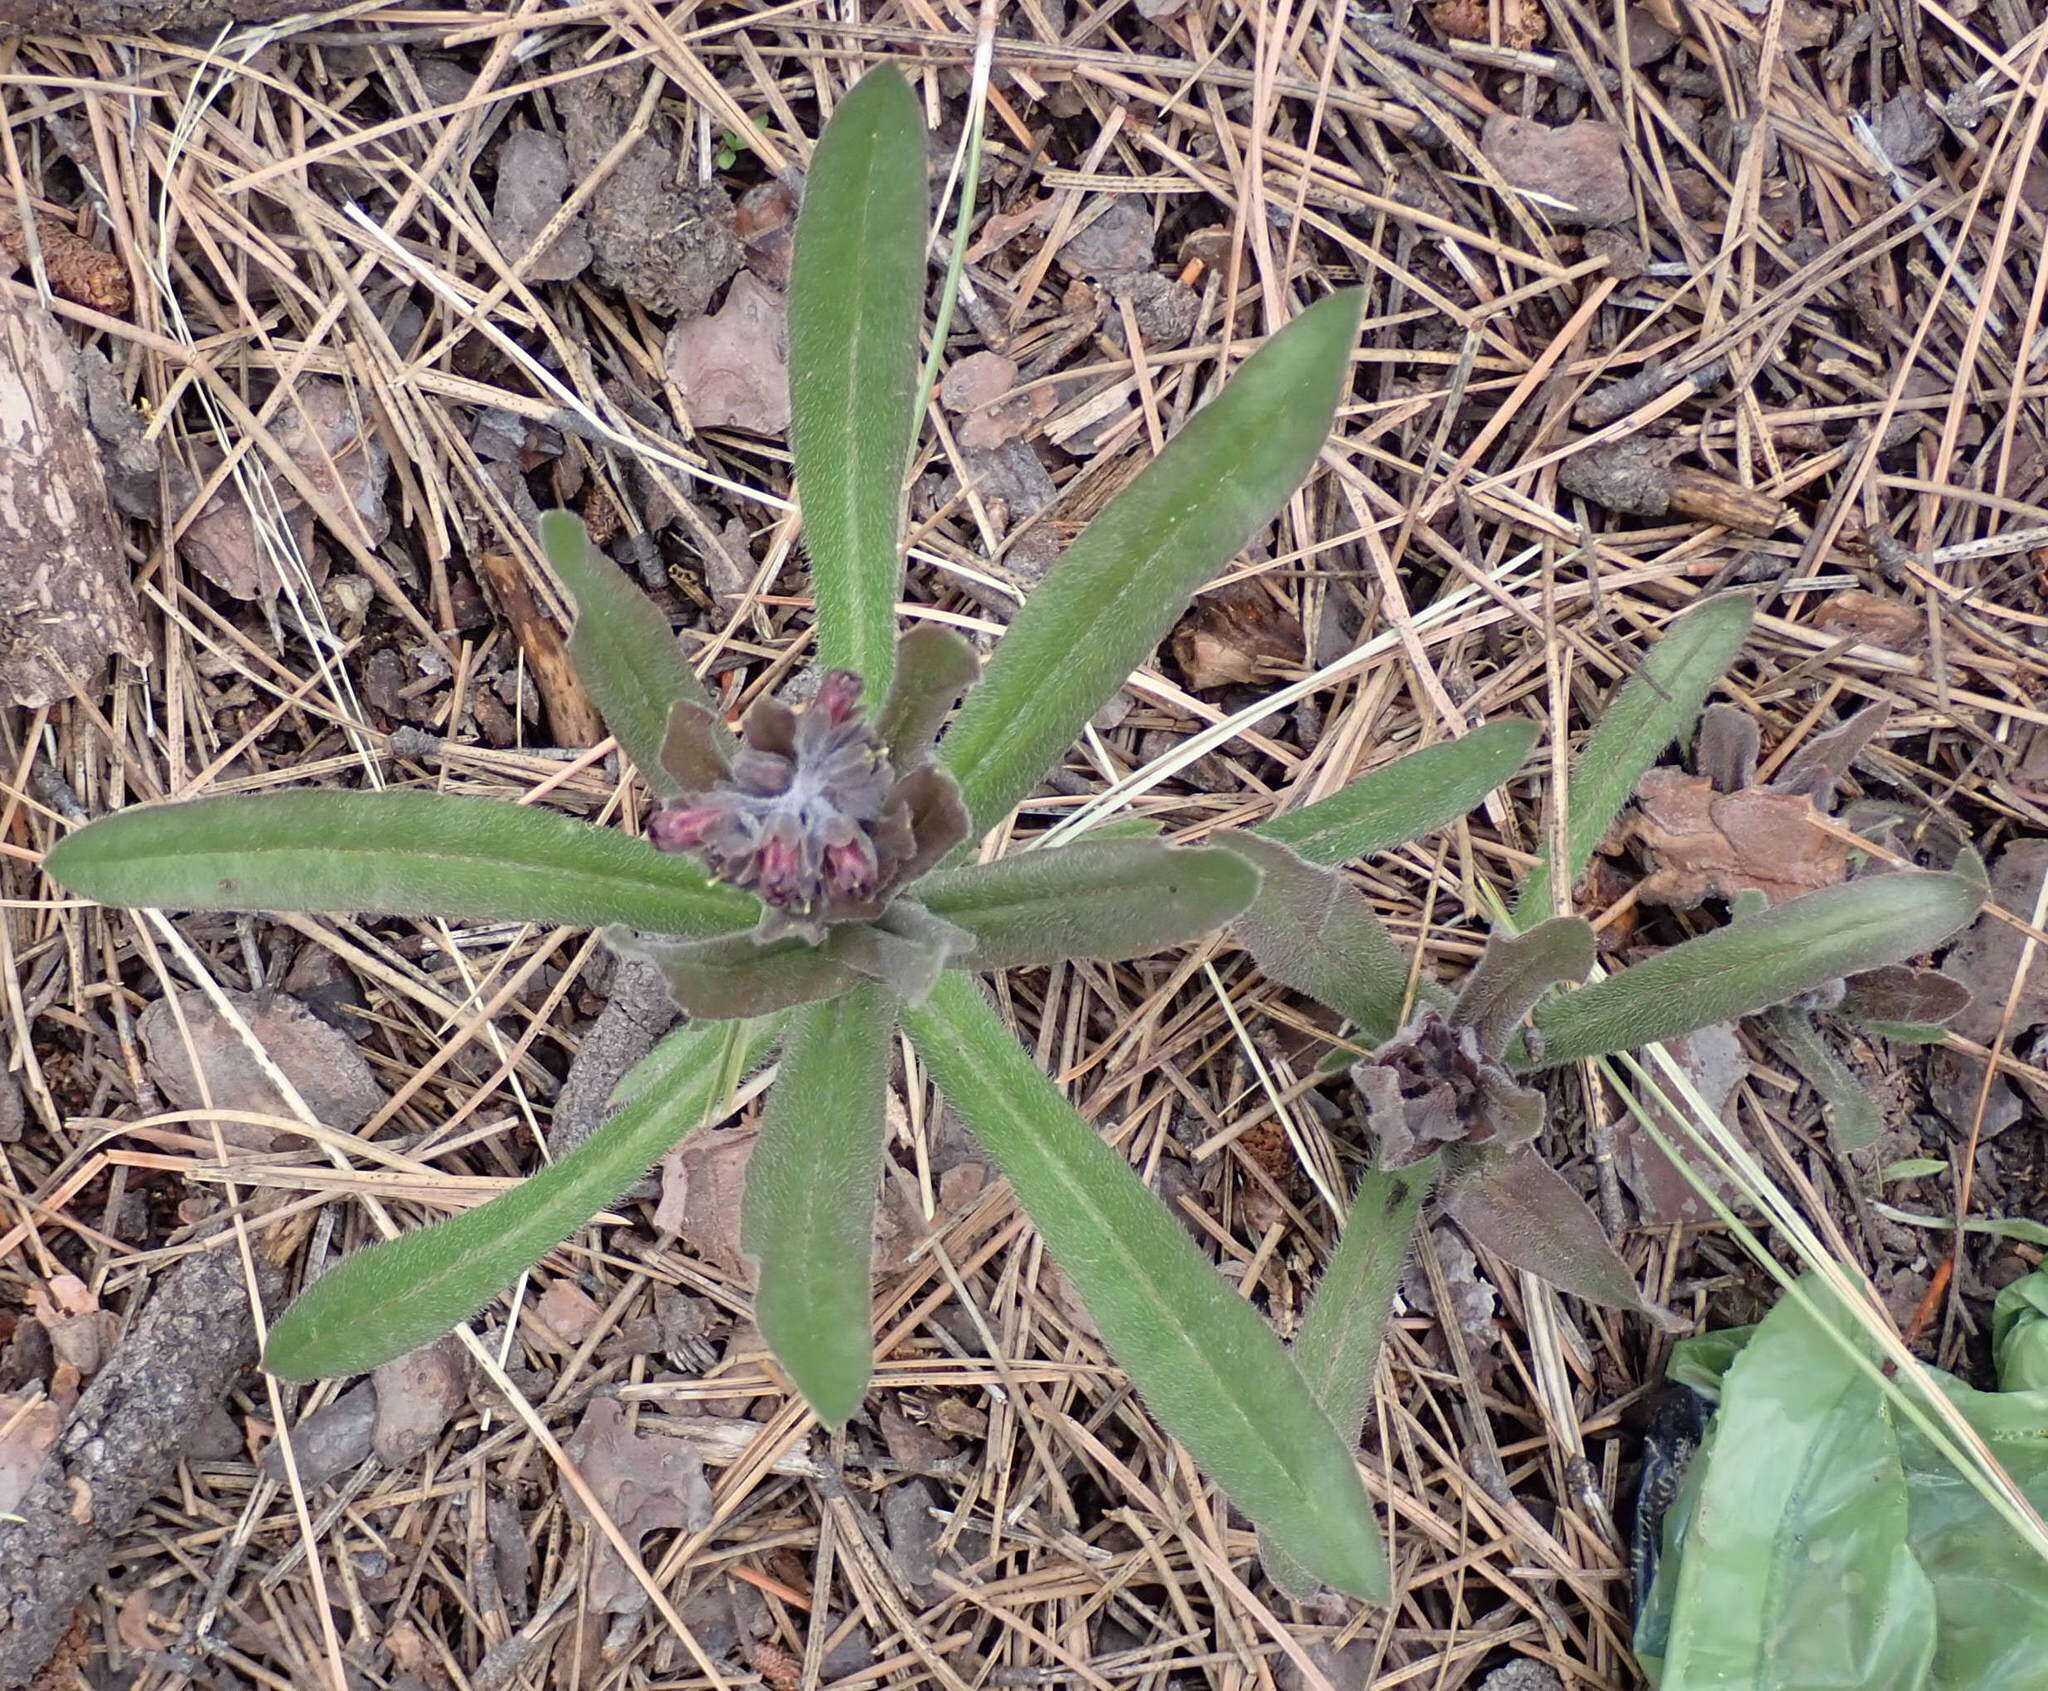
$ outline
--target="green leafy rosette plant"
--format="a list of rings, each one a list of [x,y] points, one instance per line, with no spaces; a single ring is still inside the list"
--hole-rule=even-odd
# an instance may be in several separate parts
[[[1233,930],[1267,975],[1348,1016],[1371,1054],[1351,1067],[1374,1153],[1291,1352],[1341,1431],[1355,1438],[1367,1414],[1373,1374],[1403,1266],[1431,1197],[1467,1237],[1504,1261],[1594,1303],[1665,1319],[1643,1296],[1590,1206],[1536,1149],[1546,1103],[1532,1082],[1544,1071],[1673,1039],[1713,1024],[1773,1011],[1781,1028],[1815,1002],[1838,1005],[1888,1029],[1909,997],[1922,1019],[1954,1013],[1960,988],[1940,975],[1902,967],[1969,923],[1983,897],[1981,875],[1912,870],[1868,875],[1763,908],[1738,901],[1733,921],[1580,988],[1595,962],[1595,933],[1580,916],[1545,917],[1557,886],[1575,884],[1610,825],[1665,747],[1688,736],[1708,694],[1744,644],[1753,613],[1744,597],[1707,601],[1676,621],[1604,712],[1568,773],[1562,862],[1534,873],[1455,996],[1425,975],[1408,1003],[1412,965],[1363,897],[1333,866],[1345,860],[1304,831],[1291,839],[1218,836],[1261,868],[1261,887]],[[1303,1593],[1317,1582],[1271,1534],[1264,1563],[1282,1588]]]
[[[963,846],[1001,823],[1214,576],[1289,496],[1317,457],[1345,384],[1360,308],[1355,293],[1325,298],[1273,337],[1077,540],[980,669],[966,641],[927,625],[897,640],[904,484],[917,426],[927,173],[917,102],[900,75],[882,69],[847,94],[816,149],[797,231],[790,305],[792,440],[817,609],[818,686],[800,707],[764,699],[732,734],[686,665],[668,622],[564,513],[543,521],[544,550],[577,607],[569,651],[594,701],[656,800],[645,840],[525,806],[417,792],[305,791],[144,807],[92,823],[56,846],[46,868],[66,888],[109,904],[193,910],[361,912],[602,927],[618,949],[653,961],[691,1016],[620,1083],[616,1113],[582,1145],[488,1204],[354,1254],[306,1289],[273,1328],[264,1365],[289,1379],[351,1375],[433,1339],[474,1314],[625,1190],[771,1058],[778,1066],[750,1166],[743,1218],[763,1336],[823,1422],[846,1422],[869,1386],[871,1240],[891,1050],[899,1033],[1000,1167],[1156,1416],[1289,1557],[1335,1588],[1384,1598],[1387,1567],[1350,1445],[1270,1329],[1019,1045],[972,974],[1086,958],[1132,958],[1207,935],[1253,906],[1266,844],[1343,862],[1454,820],[1520,765],[1534,731],[1507,723],[1419,753],[1272,825],[1258,847],[1179,849],[1150,838],[1109,838],[971,863]]]

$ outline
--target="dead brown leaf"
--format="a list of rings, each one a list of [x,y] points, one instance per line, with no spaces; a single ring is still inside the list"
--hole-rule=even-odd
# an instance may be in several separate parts
[[[497,150],[497,174],[488,227],[492,238],[507,260],[517,263],[532,252],[540,232],[559,209],[573,187],[567,148],[559,137],[540,129],[524,129],[509,134]],[[571,220],[559,237],[527,263],[523,276],[530,283],[560,282],[576,278],[589,264],[593,253],[580,216]]]
[[[780,434],[787,429],[789,417],[787,309],[782,297],[749,271],[736,276],[718,313],[678,322],[671,331],[665,353],[666,368],[685,395],[693,427],[730,427],[757,434]]]
[[[196,989],[149,1005],[136,1020],[151,1076],[175,1108],[193,1110],[210,1107],[292,1119],[294,1113],[235,1029],[219,1014],[208,995]],[[228,991],[226,999],[322,1125],[343,1133],[357,1129],[385,1104],[386,1094],[353,1041],[291,997]],[[222,1121],[221,1134],[226,1143],[265,1151],[277,1144],[278,1131],[256,1123]],[[208,1130],[202,1122],[191,1130],[202,1135]]]
[[[101,1309],[96,1298],[82,1280],[69,1273],[60,1271],[29,1291],[29,1309],[48,1337],[54,1363],[73,1367],[81,1377],[91,1377],[105,1363],[118,1335],[118,1322],[112,1313]]]
[[[280,406],[271,425],[276,442],[325,505],[350,531],[346,538],[368,549],[381,543],[391,527],[383,498],[390,468],[388,452],[374,434],[363,428],[344,382],[310,377],[299,380],[295,398]],[[231,476],[213,493],[184,529],[180,550],[190,563],[225,592],[243,601],[274,598],[281,584],[277,565],[261,540],[257,521],[237,482]],[[310,509],[288,480],[273,473],[279,513],[298,555],[313,561],[314,518]],[[210,476],[224,456],[217,447],[201,442],[190,449],[191,466],[203,477]]]
[[[28,1493],[48,1451],[53,1447],[62,1429],[64,1417],[56,1404],[40,1394],[0,1397],[0,1515],[11,1511]]]
[[[1712,1209],[1633,1114],[1625,1112],[1615,1127],[1616,1169],[1636,1199],[1642,1226],[1708,1223],[1713,1219]],[[1722,1023],[1667,1041],[1665,1046],[1713,1111],[1721,1113],[1735,1087],[1750,1070],[1734,1028]],[[1675,1142],[1683,1134],[1679,1123],[1652,1104],[1660,1131]],[[1735,1189],[1711,1170],[1703,1169],[1720,1196],[1732,1199]]]
[[[614,1521],[626,1543],[637,1548],[646,1534],[669,1527],[693,1532],[710,1524],[711,1496],[699,1455],[686,1439],[664,1435],[635,1433],[628,1424],[625,1409],[615,1397],[595,1397],[565,1448],[601,1506]],[[591,1607],[601,1613],[633,1613],[646,1606],[646,1594],[607,1542],[596,1540],[586,1596]],[[572,1493],[569,1505],[576,1518],[589,1521],[583,1502]]]
[[[1059,251],[1059,261],[1069,271],[1079,276],[1106,278],[1148,268],[1153,262],[1154,231],[1152,217],[1142,197],[1118,195],[1085,207],[1081,215],[1088,221],[1071,231]]]
[[[1303,632],[1298,618],[1253,581],[1223,586],[1199,597],[1171,635],[1171,651],[1192,690],[1200,692],[1226,686],[1271,682],[1275,670],[1303,663]]]
[[[1757,889],[1773,904],[1842,880],[1848,870],[1846,847],[1818,827],[1811,796],[1752,787],[1729,793],[1718,792],[1711,781],[1668,766],[1651,769],[1638,789],[1637,809],[1624,821],[1624,835],[1642,845],[1653,871],[1638,888],[1643,901],[1689,909],[1709,897],[1731,899],[1744,890]]]
[[[1542,197],[1540,213],[1563,227],[1617,225],[1634,213],[1634,195],[1618,129],[1607,123],[1587,118],[1555,129],[1532,120],[1497,112],[1487,120],[1481,135],[1481,150],[1510,186]]]
[[[1926,644],[1928,631],[1925,615],[1909,605],[1860,589],[1846,589],[1831,596],[1814,612],[1813,625],[1831,634],[1901,652],[1913,652]]]
[[[753,1128],[698,1132],[661,1162],[661,1195],[653,1218],[656,1234],[671,1235],[692,1252],[748,1286],[753,1276],[741,1245],[741,1214],[746,1168],[757,1134]]]
[[[468,1399],[468,1356],[459,1338],[452,1335],[380,1366],[371,1375],[377,1400],[371,1440],[377,1457],[388,1465],[398,1468],[431,1446]]]
[[[2048,1022],[2048,949],[2037,946],[2023,984],[2018,975],[2027,935],[1989,910],[1956,942],[1943,961],[1943,972],[1969,989],[1973,997],[1950,1024],[1958,1035],[1988,1047],[2005,1027],[2008,1045],[2017,1045],[2032,1028]],[[1991,867],[1990,900],[1996,909],[2030,919],[2048,871],[2048,838],[2026,838],[2008,843]],[[1965,1053],[1941,1050],[1934,1053],[1930,1091],[1937,1108],[1958,1128],[1968,1130],[1976,1116],[1985,1071],[1981,1061]],[[2007,1080],[1994,1078],[1986,1103],[1982,1134],[1989,1137],[2019,1119],[2020,1105]]]
[[[1057,396],[1048,388],[1011,395],[1019,373],[1014,362],[992,351],[982,351],[960,361],[950,369],[941,385],[941,404],[962,416],[957,437],[965,453],[990,453],[1025,435],[1056,408]]]
[[[595,1329],[603,1314],[602,1307],[570,1279],[555,1279],[531,1306],[530,1317],[542,1330],[542,1337],[552,1342],[552,1347],[566,1352],[575,1350]]]
[[[771,287],[786,290],[792,275],[794,224],[798,199],[787,181],[772,178],[754,185],[741,196],[735,208],[735,231],[745,253],[745,265]]]

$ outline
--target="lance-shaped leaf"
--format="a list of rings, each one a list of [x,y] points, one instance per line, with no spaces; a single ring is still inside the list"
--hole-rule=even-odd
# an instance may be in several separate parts
[[[975,983],[957,972],[945,975],[926,1006],[905,1013],[919,1056],[944,1094],[999,1166],[1098,1325],[1108,1346],[1165,1427],[1280,1548],[1317,1578],[1343,1591],[1384,1600],[1388,1589],[1385,1557],[1351,1453],[1263,1319],[1217,1272],[1170,1213],[1037,1068]]]
[[[1075,957],[1111,961],[1141,956],[1202,938],[1247,909],[1259,885],[1258,871],[1240,854],[1215,848],[1175,848],[1150,839],[1092,840],[1061,848],[1020,852],[986,865],[934,874],[919,885],[919,896],[931,910],[972,935],[975,945],[961,966],[978,970],[1039,966]]]
[[[876,1199],[886,1128],[886,1103],[893,1010],[883,990],[870,986],[795,1013],[748,1166],[743,1212],[743,1245],[758,1264],[755,1317],[770,1347],[821,1421],[836,1428],[857,1411],[873,1370],[870,1316]]]
[[[788,311],[792,447],[805,537],[811,557],[820,665],[858,672],[877,696],[887,687],[894,655],[904,485],[917,422],[918,334],[924,289],[927,188],[923,126],[916,98],[898,70],[885,65],[869,73],[841,100],[811,158],[795,234]]]
[[[1550,1067],[1660,1042],[1714,1023],[1735,1020],[1855,974],[1924,953],[1971,920],[1982,897],[1967,878],[1948,873],[1900,871],[1820,889],[1676,946],[1582,990],[1556,996],[1537,1009],[1527,1067]]]
[[[1597,1217],[1579,1194],[1531,1148],[1480,1156],[1467,1170],[1444,1181],[1440,1199],[1443,1209],[1470,1239],[1514,1267],[1533,1273],[1567,1293],[1601,1305],[1646,1314],[1661,1322],[1671,1320],[1667,1313],[1644,1298],[1633,1275],[1611,1245]]]
[[[543,513],[539,531],[546,556],[575,600],[576,614],[566,649],[579,677],[617,741],[655,794],[666,797],[681,792],[660,757],[671,707],[684,699],[709,709],[709,699],[684,659],[673,630],[651,600],[590,542],[583,520],[566,510]]]
[[[1398,1170],[1368,1170],[1360,1180],[1336,1251],[1328,1263],[1291,1350],[1292,1357],[1341,1436],[1357,1444],[1370,1407],[1375,1372],[1401,1276],[1415,1238],[1421,1208],[1436,1177],[1439,1161],[1432,1157]],[[1280,1589],[1305,1602],[1318,1583],[1278,1546],[1261,1541],[1261,1557],[1267,1573]]]
[[[632,1098],[576,1150],[485,1204],[415,1232],[357,1251],[308,1288],[273,1327],[262,1365],[284,1378],[307,1380],[362,1373],[446,1333],[472,1315],[629,1188],[651,1165],[692,1132],[723,1112],[742,1078],[767,1056],[781,1023],[773,1022],[686,1027],[668,1036],[640,1065],[663,1078],[645,1086],[630,1075],[620,1088]]]
[[[686,1014],[706,1021],[757,1017],[834,996],[856,984],[855,973],[827,949],[794,937],[765,943],[749,935],[732,935],[691,942],[614,928],[606,932],[606,942],[617,955],[650,963],[660,972],[672,998]]]
[[[1835,1054],[1806,1010],[1781,1005],[1766,1014],[1768,1025],[1795,1059],[1796,1071],[1810,1083],[1822,1100],[1830,1133],[1843,1151],[1860,1150],[1874,1142],[1883,1126],[1882,1113],[1867,1089]]]
[[[1185,610],[1194,592],[1217,573],[1276,512],[1314,464],[1344,388],[1359,316],[1360,293],[1353,289],[1319,302],[1274,336],[1085,530],[1015,617],[940,749],[959,778],[977,832],[991,827],[1034,786]]]
[[[1306,863],[1285,846],[1254,834],[1217,834],[1218,843],[1247,857],[1260,873],[1259,890],[1250,907],[1234,921],[1232,933],[1272,981],[1306,995],[1352,1019],[1372,1044],[1391,1038],[1400,1024],[1410,975],[1409,963],[1359,890],[1336,871]],[[1423,999],[1448,997],[1425,979],[1418,983]]]
[[[903,636],[897,648],[897,671],[889,692],[875,718],[876,735],[889,750],[893,766],[901,773],[917,763],[931,747],[949,711],[979,674],[979,661],[971,644],[956,631],[931,623],[921,623]]]
[[[658,853],[641,840],[541,809],[485,799],[414,792],[307,791],[231,796],[129,810],[93,823],[59,843],[46,858],[46,871],[66,888],[106,904],[204,910],[369,913],[597,926],[615,923],[675,934],[713,934],[747,927],[760,915],[754,899],[714,884],[696,863]]]
[[[1527,1014],[1553,985],[1583,982],[1594,962],[1595,942],[1591,926],[1578,917],[1560,917],[1516,935],[1494,933],[1480,959],[1463,982],[1449,1020],[1474,1030],[1482,1052],[1498,1058]]]
[[[1536,740],[1538,728],[1525,720],[1494,722],[1452,741],[1413,752],[1356,779],[1331,796],[1259,824],[1252,833],[1286,845],[1309,863],[1333,867],[1397,846],[1455,822],[1471,812],[1486,795],[1518,771]]]
[[[1663,750],[1690,732],[1710,691],[1726,671],[1748,635],[1754,612],[1749,598],[1733,595],[1707,600],[1673,622],[1644,659],[1639,671],[1610,701],[1568,771],[1563,880],[1568,890],[1585,870],[1598,843]],[[1552,913],[1553,864],[1546,861],[1533,871],[1514,908],[1518,925]]]

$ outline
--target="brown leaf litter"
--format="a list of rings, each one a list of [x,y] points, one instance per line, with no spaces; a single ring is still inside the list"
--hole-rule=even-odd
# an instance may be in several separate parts
[[[780,435],[789,425],[789,352],[786,302],[782,296],[747,270],[734,277],[719,312],[679,321],[671,330],[665,349],[665,366],[686,400],[690,422],[696,428],[733,427],[753,434]]]
[[[297,1114],[236,1029],[205,992],[195,989],[149,1004],[135,1020],[152,1076],[168,1101],[181,1110],[214,1109],[296,1120]],[[223,995],[319,1123],[337,1132],[352,1132],[382,1108],[387,1096],[355,1042],[293,998],[228,990]],[[269,1151],[280,1141],[282,1130],[262,1123],[220,1119],[221,1137],[230,1145]],[[190,1124],[186,1131],[203,1138],[209,1130],[205,1121]]]
[[[2048,1040],[2033,1040],[2033,1030],[2048,1023],[2048,946],[2036,943],[2024,982],[2019,973],[2028,935],[1989,909],[1950,948],[1942,964],[1945,972],[1971,990],[1972,999],[1950,1023],[1954,1033],[1988,1048],[2005,1027],[2007,1049],[2042,1059]],[[1984,1090],[1985,1064],[1967,1053],[1943,1049],[1932,1053],[1931,1094],[1936,1107],[1959,1131],[1968,1131],[1977,1120],[1979,1095],[1985,1096],[1981,1135],[1993,1137],[2020,1120],[2022,1089],[2040,1110],[2048,1110],[2048,1097],[2038,1088],[2022,1083],[2020,1091],[2004,1076],[1993,1077],[1987,1094]],[[1991,865],[1990,901],[1997,909],[2031,922],[2048,868],[2048,838],[2022,838],[2011,841]]]
[[[525,261],[522,276],[530,284],[572,281],[588,267],[593,252],[580,215],[572,217],[543,250],[535,251],[540,235],[568,197],[574,183],[567,148],[559,136],[540,129],[521,129],[508,134],[496,150],[496,177],[488,226],[492,239],[509,262]]]
[[[1637,889],[1645,902],[1690,909],[1710,897],[1732,900],[1739,892],[1755,890],[1774,904],[1841,880],[1848,870],[1847,848],[1831,834],[1821,831],[1811,795],[1751,787],[1730,793],[1718,792],[1711,781],[1667,766],[1649,770],[1638,789],[1636,807],[1625,823],[1625,837],[1641,846],[1654,868]]]
[[[1480,135],[1480,150],[1511,187],[1540,198],[1536,205],[1539,215],[1565,227],[1606,226],[1624,223],[1635,211],[1633,183],[1622,149],[1621,132],[1612,124],[1589,118],[1556,127],[1499,112],[1488,118]]]
[[[618,1528],[626,1543],[637,1548],[647,1533],[672,1528],[695,1532],[711,1523],[711,1496],[700,1456],[686,1439],[668,1435],[636,1433],[629,1424],[625,1408],[616,1397],[595,1396],[565,1447],[594,1496]],[[587,1603],[597,1613],[634,1614],[646,1605],[647,1595],[606,1540],[593,1533],[591,1574],[585,1589]],[[568,1502],[573,1515],[587,1523],[589,1513],[572,1492]]]
[[[348,541],[373,550],[390,530],[384,495],[390,468],[388,451],[362,418],[346,384],[329,378],[301,378],[292,397],[278,406],[271,429],[278,446],[328,510],[349,526]],[[313,511],[287,478],[270,470],[277,506],[259,519],[234,475],[225,479],[186,526],[180,543],[183,557],[233,598],[252,601],[273,599],[284,586],[279,563],[263,539],[263,529],[274,522],[286,529],[291,549],[320,575]],[[212,443],[195,442],[188,455],[199,475],[209,477],[225,457]]]

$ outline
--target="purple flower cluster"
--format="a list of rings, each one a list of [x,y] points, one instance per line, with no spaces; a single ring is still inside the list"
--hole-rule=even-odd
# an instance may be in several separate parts
[[[927,763],[899,772],[860,707],[861,676],[839,669],[825,674],[814,698],[799,711],[769,699],[753,705],[740,727],[741,745],[727,758],[703,712],[680,709],[671,724],[670,768],[709,780],[656,810],[648,837],[661,850],[696,855],[723,882],[754,892],[781,917],[772,927],[819,936],[823,924],[874,918],[896,887],[930,865],[965,833],[950,781]]]

